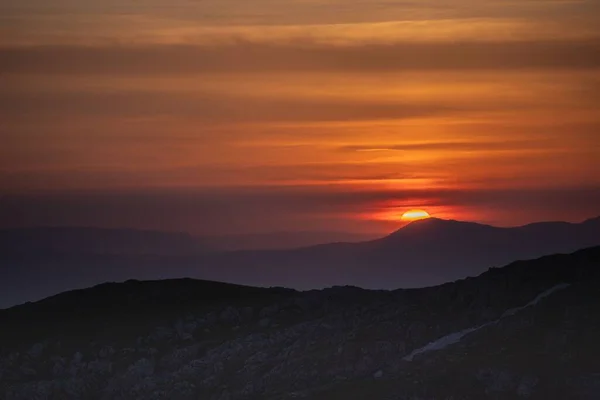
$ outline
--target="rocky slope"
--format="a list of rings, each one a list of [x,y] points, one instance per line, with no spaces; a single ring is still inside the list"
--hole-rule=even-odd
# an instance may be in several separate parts
[[[303,292],[277,288],[265,289],[190,280],[180,280],[105,284],[89,289],[67,293],[0,312],[0,399],[294,399],[485,399],[600,399],[600,294],[600,246],[568,255],[556,255],[493,269],[477,277],[424,289],[373,291],[349,287]]]

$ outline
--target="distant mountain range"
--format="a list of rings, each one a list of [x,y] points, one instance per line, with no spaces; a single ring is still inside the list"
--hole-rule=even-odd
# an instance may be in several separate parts
[[[558,252],[565,253],[600,244],[600,217],[580,223],[550,222],[533,224],[514,228],[500,228],[474,223],[432,218],[414,222],[383,238],[359,243],[334,243],[282,251],[255,251],[231,252],[208,257],[203,261],[220,273],[210,278],[255,285],[285,286],[303,289],[318,288],[337,285],[351,285],[375,289],[388,289],[430,286],[478,274],[490,267],[500,266],[516,260],[533,258]]]
[[[378,234],[370,234],[346,232],[328,231],[308,231],[284,232],[261,233],[249,234],[234,234],[218,236],[202,236],[198,238],[199,242],[203,244],[205,248],[218,251],[261,250],[278,250],[312,246],[325,243],[342,242],[358,242],[370,240],[377,238]]]
[[[429,288],[376,291],[347,286],[302,292],[280,288],[260,288],[189,279],[111,283],[64,293],[39,301],[0,311],[0,398],[10,400],[49,399],[168,399],[172,400],[211,399],[253,399],[362,400],[366,398],[406,400],[425,399],[498,399],[569,399],[592,400],[600,399],[600,373],[598,366],[600,327],[600,246],[565,255],[553,255],[494,268],[478,276]],[[407,234],[431,236],[431,228],[442,238],[462,234],[492,235],[486,227],[436,220],[411,225]],[[395,235],[371,246],[398,243]],[[539,232],[540,226],[529,226],[523,232]]]
[[[341,242],[359,242],[376,238],[377,234],[368,234],[328,231],[273,232],[272,233],[234,234],[215,236],[193,236],[187,233],[131,229],[119,229],[88,227],[32,227],[26,228],[0,229],[0,253],[81,253],[124,255],[190,255],[208,252],[216,252],[246,250],[266,250],[300,248],[324,243]]]
[[[0,253],[24,253],[28,254],[39,253],[102,254],[141,255],[145,254],[168,255],[177,255],[194,254],[209,250],[189,234],[129,229],[114,229],[87,227],[37,227],[33,228],[5,229],[0,230]]]
[[[350,285],[374,289],[412,288],[430,286],[478,274],[491,267],[497,267],[519,259],[528,259],[555,253],[567,253],[600,244],[600,217],[579,223],[547,222],[511,228],[500,228],[474,223],[432,218],[414,222],[383,238],[363,242],[325,244],[285,250],[214,251],[185,234],[135,231],[61,229],[7,230],[0,232],[0,308],[48,296],[62,291],[84,287],[108,281],[121,281],[129,279],[157,279],[191,277],[258,286],[280,286],[298,289],[313,289],[339,285]]]

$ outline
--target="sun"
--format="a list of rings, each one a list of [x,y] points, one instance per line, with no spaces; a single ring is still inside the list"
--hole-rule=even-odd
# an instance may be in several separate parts
[[[422,210],[418,210],[414,209],[416,210],[410,210],[404,213],[401,218],[404,221],[413,221],[422,219],[426,219],[431,217],[429,213],[426,211]]]

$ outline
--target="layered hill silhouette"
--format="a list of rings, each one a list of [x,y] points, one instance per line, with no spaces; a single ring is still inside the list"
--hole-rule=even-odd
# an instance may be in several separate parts
[[[430,286],[478,274],[489,268],[504,265],[515,260],[532,258],[555,253],[565,253],[600,244],[600,217],[580,223],[546,222],[511,228],[502,228],[467,222],[431,218],[414,222],[381,239],[350,243],[335,243],[285,250],[209,251],[200,247],[187,235],[134,232],[133,236],[147,238],[143,240],[120,241],[118,233],[110,233],[116,238],[110,243],[87,241],[75,236],[64,243],[71,246],[53,244],[45,249],[43,245],[43,235],[38,230],[34,239],[19,239],[7,231],[3,232],[0,259],[0,308],[45,297],[62,291],[89,286],[108,281],[123,281],[129,279],[157,279],[189,277],[257,286],[279,286],[300,289],[315,289],[338,285],[349,285],[373,289],[413,288]],[[28,243],[33,243],[34,252],[28,250]]]
[[[9,254],[47,254],[58,253],[81,254],[142,255],[147,254],[158,255],[183,255],[196,254],[209,249],[187,233],[177,233],[130,229],[116,229],[85,227],[36,227],[34,228],[6,229],[0,230],[0,253]]]
[[[277,250],[307,247],[325,243],[344,242],[358,242],[370,240],[378,237],[380,235],[335,231],[299,231],[289,232],[284,231],[280,232],[245,234],[234,234],[215,236],[204,236],[197,238],[206,248],[215,251],[263,250]]]
[[[289,249],[342,241],[357,242],[372,239],[377,235],[329,231],[310,231],[220,235],[216,236],[195,236],[182,232],[167,232],[147,230],[86,227],[33,227],[25,228],[0,229],[0,253],[81,253],[123,255],[191,255],[209,252],[268,249]]]
[[[0,311],[0,337],[0,398],[14,400],[41,398],[97,399],[243,399],[403,399],[597,399],[600,395],[600,373],[598,369],[600,326],[600,246],[567,254],[553,255],[491,269],[475,277],[428,288],[379,291],[344,286],[303,292],[279,288],[259,288],[187,279],[142,282],[108,283]]]

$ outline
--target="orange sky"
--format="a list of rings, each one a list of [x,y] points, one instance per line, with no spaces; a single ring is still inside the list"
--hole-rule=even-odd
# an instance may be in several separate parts
[[[10,224],[107,224],[208,232],[314,229],[388,232],[407,208],[423,208],[436,216],[510,225],[545,219],[578,220],[600,214],[600,56],[600,4],[593,0],[435,0],[374,3],[354,0],[273,1],[209,0],[90,1],[85,0],[24,0],[0,5],[0,194],[0,212]],[[17,203],[26,205],[14,212]]]

